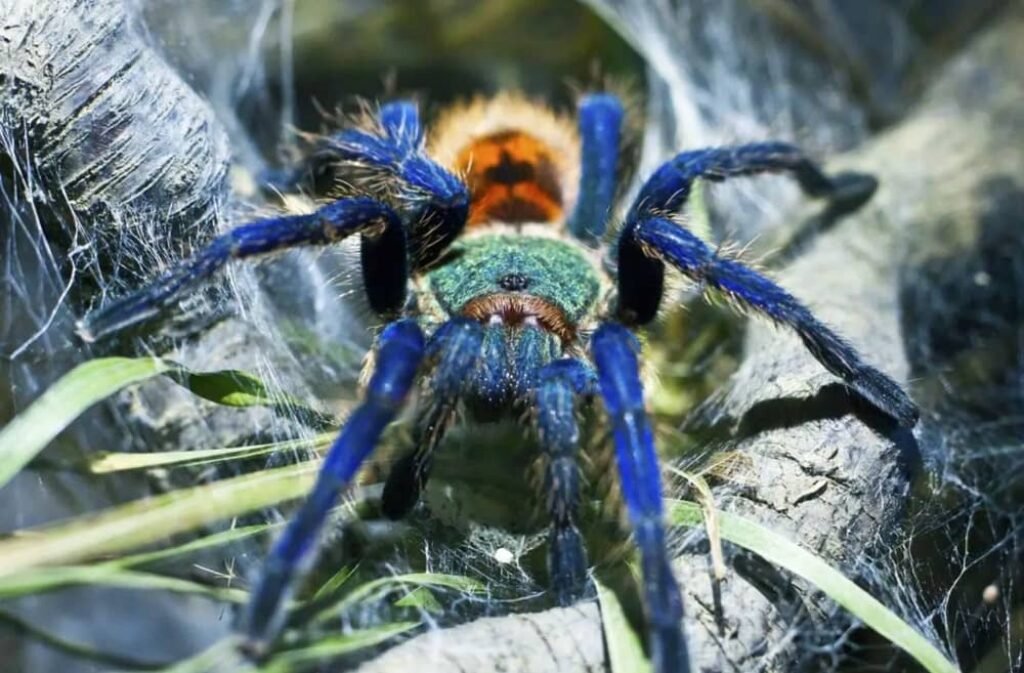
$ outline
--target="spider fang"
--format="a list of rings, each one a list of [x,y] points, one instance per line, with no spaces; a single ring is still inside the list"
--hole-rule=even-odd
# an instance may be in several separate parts
[[[558,306],[543,298],[532,295],[497,293],[474,298],[464,305],[461,311],[462,315],[490,325],[504,324],[513,327],[525,326],[542,328],[556,335],[565,343],[574,339],[574,329]]]

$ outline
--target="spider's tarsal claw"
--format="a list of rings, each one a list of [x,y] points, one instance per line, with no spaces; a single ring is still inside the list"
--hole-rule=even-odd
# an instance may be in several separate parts
[[[575,603],[587,596],[589,587],[587,571],[587,561],[582,538],[575,525],[561,526],[552,526],[549,541],[549,553],[548,560],[552,588],[558,605],[565,607]]]
[[[276,557],[271,556],[265,563],[255,587],[251,594],[252,598],[242,615],[239,627],[242,639],[238,646],[240,651],[249,658],[257,661],[265,657],[270,650],[273,642],[284,624],[286,617],[285,607],[294,590],[293,575],[296,568]]]
[[[679,625],[667,625],[655,629],[651,641],[653,670],[657,673],[680,673],[688,670],[688,651],[682,631]]]
[[[579,470],[580,433],[576,418],[576,399],[592,391],[596,377],[592,368],[578,359],[565,358],[550,363],[541,369],[538,377],[540,381],[535,393],[537,430],[545,460],[545,469],[542,483],[552,524],[549,532],[548,567],[552,588],[558,604],[564,606],[571,605],[585,596],[588,589],[588,564],[585,546],[577,524],[582,479]]]
[[[869,174],[854,172],[842,172],[831,177],[832,189],[828,196],[830,208],[834,214],[843,214],[855,211],[869,201],[877,190],[879,184],[877,178]]]
[[[891,417],[904,427],[911,428],[916,424],[919,418],[919,410],[902,388],[891,379],[882,373],[870,367],[864,367],[856,372],[855,376],[848,380],[847,384],[875,407]]]

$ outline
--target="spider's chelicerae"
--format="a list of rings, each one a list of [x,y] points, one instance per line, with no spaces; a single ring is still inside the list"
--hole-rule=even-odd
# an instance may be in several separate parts
[[[807,195],[827,199],[834,213],[855,210],[873,194],[875,180],[852,172],[829,177],[793,145],[773,142],[683,152],[663,164],[644,183],[621,223],[612,221],[623,140],[624,107],[612,93],[594,93],[580,97],[575,122],[512,94],[449,109],[426,134],[416,104],[404,100],[382,105],[375,114],[324,139],[296,176],[329,168],[346,177],[348,193],[325,203],[312,213],[260,219],[229,231],[142,289],[87,316],[78,327],[85,340],[96,339],[154,315],[229,262],[298,246],[329,245],[356,234],[361,236],[360,266],[367,302],[383,323],[361,404],[352,412],[326,457],[311,495],[271,549],[243,620],[243,631],[253,649],[265,648],[280,631],[285,601],[315,552],[317,536],[327,514],[403,406],[410,391],[420,381],[414,449],[394,466],[384,488],[382,506],[387,516],[400,517],[415,505],[430,471],[431,454],[460,407],[466,419],[481,422],[530,410],[538,443],[545,455],[544,499],[551,521],[548,560],[555,597],[566,605],[586,593],[587,558],[575,520],[580,497],[578,412],[580,405],[602,404],[612,431],[620,487],[642,567],[644,601],[653,661],[658,673],[688,671],[688,658],[681,628],[683,606],[666,547],[659,465],[641,388],[637,331],[653,321],[663,300],[665,266],[794,331],[821,364],[874,406],[907,427],[916,423],[917,410],[897,383],[865,363],[854,349],[775,282],[738,261],[720,256],[673,217],[685,204],[695,179],[714,180],[772,172],[790,173]],[[605,243],[612,246],[611,264],[603,264]]]

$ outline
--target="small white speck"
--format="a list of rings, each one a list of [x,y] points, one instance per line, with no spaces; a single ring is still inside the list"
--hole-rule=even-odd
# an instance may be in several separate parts
[[[524,319],[524,324],[533,327],[539,327],[538,317],[534,315],[527,315]]]
[[[514,555],[510,550],[504,547],[500,547],[493,552],[493,557],[499,564],[511,564],[514,560]]]
[[[994,584],[990,584],[983,589],[982,596],[983,601],[988,604],[994,604],[998,601],[1000,594],[999,587]]]
[[[976,285],[983,287],[988,286],[991,282],[991,276],[987,272],[983,271],[975,272],[973,279]]]
[[[489,316],[488,324],[492,326],[503,325],[503,320],[501,316],[497,314],[493,314]]]

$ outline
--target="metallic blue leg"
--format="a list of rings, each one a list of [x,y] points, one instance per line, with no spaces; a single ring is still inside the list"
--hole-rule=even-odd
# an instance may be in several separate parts
[[[423,136],[416,104],[411,101],[397,101],[382,106],[378,119],[381,125],[380,133],[359,129],[346,129],[331,136],[324,151],[340,160],[394,180],[393,196],[402,209],[409,226],[410,261],[418,268],[434,261],[463,230],[468,214],[470,196],[467,186],[455,175],[426,155],[423,146]]]
[[[865,364],[851,345],[821,322],[801,303],[774,282],[739,262],[717,256],[707,244],[674,222],[660,218],[649,218],[632,224],[623,235],[619,245],[632,246],[654,258],[655,263],[668,262],[694,281],[725,293],[740,304],[796,331],[809,351],[829,370],[881,411],[891,416],[904,426],[913,427],[918,417],[918,410],[898,384],[879,371]],[[620,269],[620,273],[628,273],[628,269]]]
[[[560,605],[567,606],[579,600],[585,594],[587,578],[587,561],[585,548],[575,520],[580,498],[580,475],[578,465],[579,437],[575,405],[576,397],[593,394],[596,390],[595,372],[587,365],[575,359],[562,359],[548,364],[540,370],[538,386],[536,390],[536,419],[538,435],[547,460],[543,484],[547,507],[551,520],[549,539],[548,569],[556,599]]]
[[[379,120],[384,131],[389,139],[408,154],[416,151],[422,146],[423,138],[423,132],[420,122],[418,107],[414,101],[401,100],[387,103],[381,106],[379,114]]]
[[[427,349],[427,357],[437,363],[431,377],[429,402],[417,420],[413,434],[414,448],[393,465],[384,487],[381,504],[383,513],[391,519],[399,519],[409,512],[419,500],[420,493],[429,476],[433,455],[453,417],[459,398],[475,374],[484,339],[484,327],[475,321],[463,318],[455,318],[442,325],[431,337]]]
[[[578,107],[578,120],[581,143],[581,170],[578,201],[569,223],[569,229],[576,238],[587,241],[597,241],[604,235],[616,196],[621,130],[624,114],[622,103],[612,93],[588,94],[580,100]]]
[[[707,149],[683,152],[661,166],[643,185],[628,214],[618,246],[620,319],[630,324],[644,324],[653,320],[657,313],[664,287],[664,267],[633,244],[631,232],[640,220],[680,210],[688,198],[695,180],[699,178],[720,182],[728,178],[784,171],[792,173],[806,194],[817,197],[828,197],[828,216],[835,218],[857,209],[872,196],[878,184],[872,176],[852,172],[828,176],[796,147],[785,143],[769,142],[732,147]]]
[[[311,153],[295,166],[267,170],[260,177],[260,182],[277,192],[293,192],[305,187],[316,197],[330,196],[336,188],[335,170],[339,161],[374,164],[383,162],[390,167],[417,150],[422,144],[423,136],[417,105],[411,101],[396,101],[381,106],[378,116],[382,138],[358,129],[344,129],[321,139]],[[364,143],[368,143],[371,151],[361,151],[357,148]],[[349,149],[350,144],[356,147]]]
[[[371,305],[382,313],[394,310],[404,301],[406,280],[405,246],[401,223],[396,213],[385,204],[367,197],[355,197],[330,203],[310,214],[277,217],[264,219],[240,226],[218,237],[187,260],[173,267],[159,278],[137,291],[87,315],[78,325],[78,333],[84,341],[92,341],[150,318],[182,296],[186,291],[217,272],[233,259],[242,259],[300,246],[333,244],[355,233],[363,233],[366,246],[387,248],[389,259],[386,267],[364,269],[364,279]]]
[[[401,100],[382,105],[377,117],[379,129],[345,128],[323,139],[299,167],[270,176],[271,187],[290,192],[309,181],[315,194],[331,194],[337,178],[348,179],[352,170],[375,195],[394,200],[408,226],[409,260],[417,268],[434,261],[463,230],[468,213],[469,193],[465,184],[455,175],[428,157],[424,151],[424,135],[416,102]]]
[[[349,417],[323,462],[317,482],[304,504],[275,543],[263,566],[261,575],[253,590],[240,629],[247,639],[246,648],[255,655],[261,654],[277,635],[284,621],[284,607],[298,580],[312,563],[319,532],[339,493],[348,486],[358,469],[376,445],[385,427],[395,418],[412,386],[424,352],[424,336],[415,321],[406,319],[395,322],[386,327],[379,339],[377,363],[362,402]]]
[[[689,670],[688,654],[682,630],[683,605],[679,587],[672,573],[663,526],[663,508],[658,457],[655,452],[652,431],[646,416],[637,360],[638,343],[634,335],[621,325],[605,322],[592,336],[591,351],[597,368],[600,390],[612,428],[621,489],[641,559],[644,597],[655,673],[684,673]]]
[[[629,220],[659,212],[679,210],[688,198],[694,181],[699,178],[715,181],[723,181],[728,178],[786,171],[792,174],[807,195],[815,197],[827,197],[834,202],[842,202],[844,211],[855,209],[868,200],[877,187],[877,181],[867,174],[847,173],[829,177],[796,146],[779,142],[766,142],[729,147],[687,151],[679,154],[656,170],[642,187],[630,211]]]

